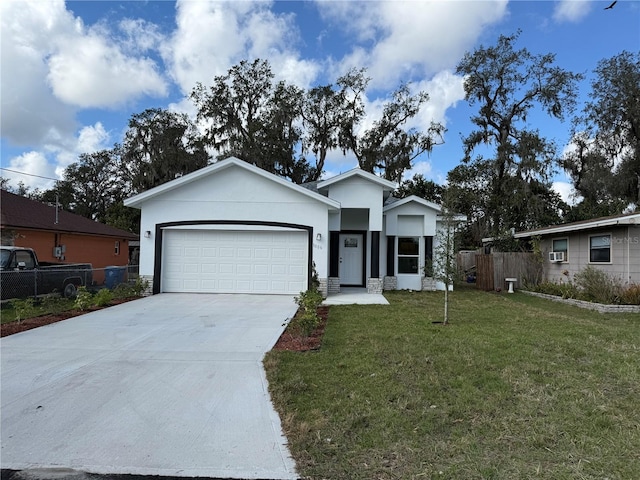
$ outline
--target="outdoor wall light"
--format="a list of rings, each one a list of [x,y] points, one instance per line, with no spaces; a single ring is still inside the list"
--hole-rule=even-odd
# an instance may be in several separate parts
[[[151,231],[148,230],[144,232],[144,237],[146,238],[150,238],[151,236]]]
[[[323,238],[322,237],[321,233],[317,233],[316,238],[317,241],[319,241]]]

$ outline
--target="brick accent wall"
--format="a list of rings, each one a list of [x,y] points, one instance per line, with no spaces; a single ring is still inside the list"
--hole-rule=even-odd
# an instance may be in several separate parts
[[[339,277],[329,277],[328,279],[328,283],[327,290],[328,294],[339,293],[340,293],[340,281]]]
[[[368,278],[367,281],[367,293],[377,294],[381,294],[383,290],[383,280],[379,278]]]
[[[397,288],[397,277],[393,276],[385,276],[383,282],[383,288],[385,291],[392,290],[396,290]]]

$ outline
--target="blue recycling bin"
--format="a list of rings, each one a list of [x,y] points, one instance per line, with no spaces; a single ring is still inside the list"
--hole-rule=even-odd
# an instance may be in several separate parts
[[[105,267],[105,284],[107,288],[112,289],[124,281],[124,275],[126,267],[113,266]]]

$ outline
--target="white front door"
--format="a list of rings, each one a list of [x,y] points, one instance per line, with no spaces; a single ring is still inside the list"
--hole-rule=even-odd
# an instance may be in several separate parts
[[[363,285],[363,271],[364,263],[363,259],[364,251],[364,243],[362,234],[340,234],[339,257],[339,276],[341,285]]]

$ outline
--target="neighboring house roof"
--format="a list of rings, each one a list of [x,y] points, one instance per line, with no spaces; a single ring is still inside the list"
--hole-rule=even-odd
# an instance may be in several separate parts
[[[186,175],[156,187],[129,198],[124,201],[125,206],[139,208],[144,202],[170,191],[228,168],[241,168],[258,175],[269,180],[298,192],[315,200],[323,203],[336,210],[340,208],[340,204],[334,200],[328,198],[313,191],[293,183],[237,158],[230,157]]]
[[[59,209],[56,216],[56,207],[2,190],[0,198],[1,204],[0,225],[3,229],[7,228],[18,228],[56,232],[86,234],[136,240],[138,236],[129,232],[109,226],[75,214]]]
[[[360,177],[365,179],[380,186],[387,191],[392,191],[396,189],[396,184],[368,172],[364,171],[359,168],[356,168],[344,173],[320,182],[316,185],[318,190],[327,188],[332,185],[354,177]]]
[[[631,213],[633,214],[618,215],[606,217],[602,217],[594,219],[546,227],[538,229],[514,233],[514,238],[526,238],[541,235],[556,234],[614,226],[625,225],[640,225],[640,213]]]

